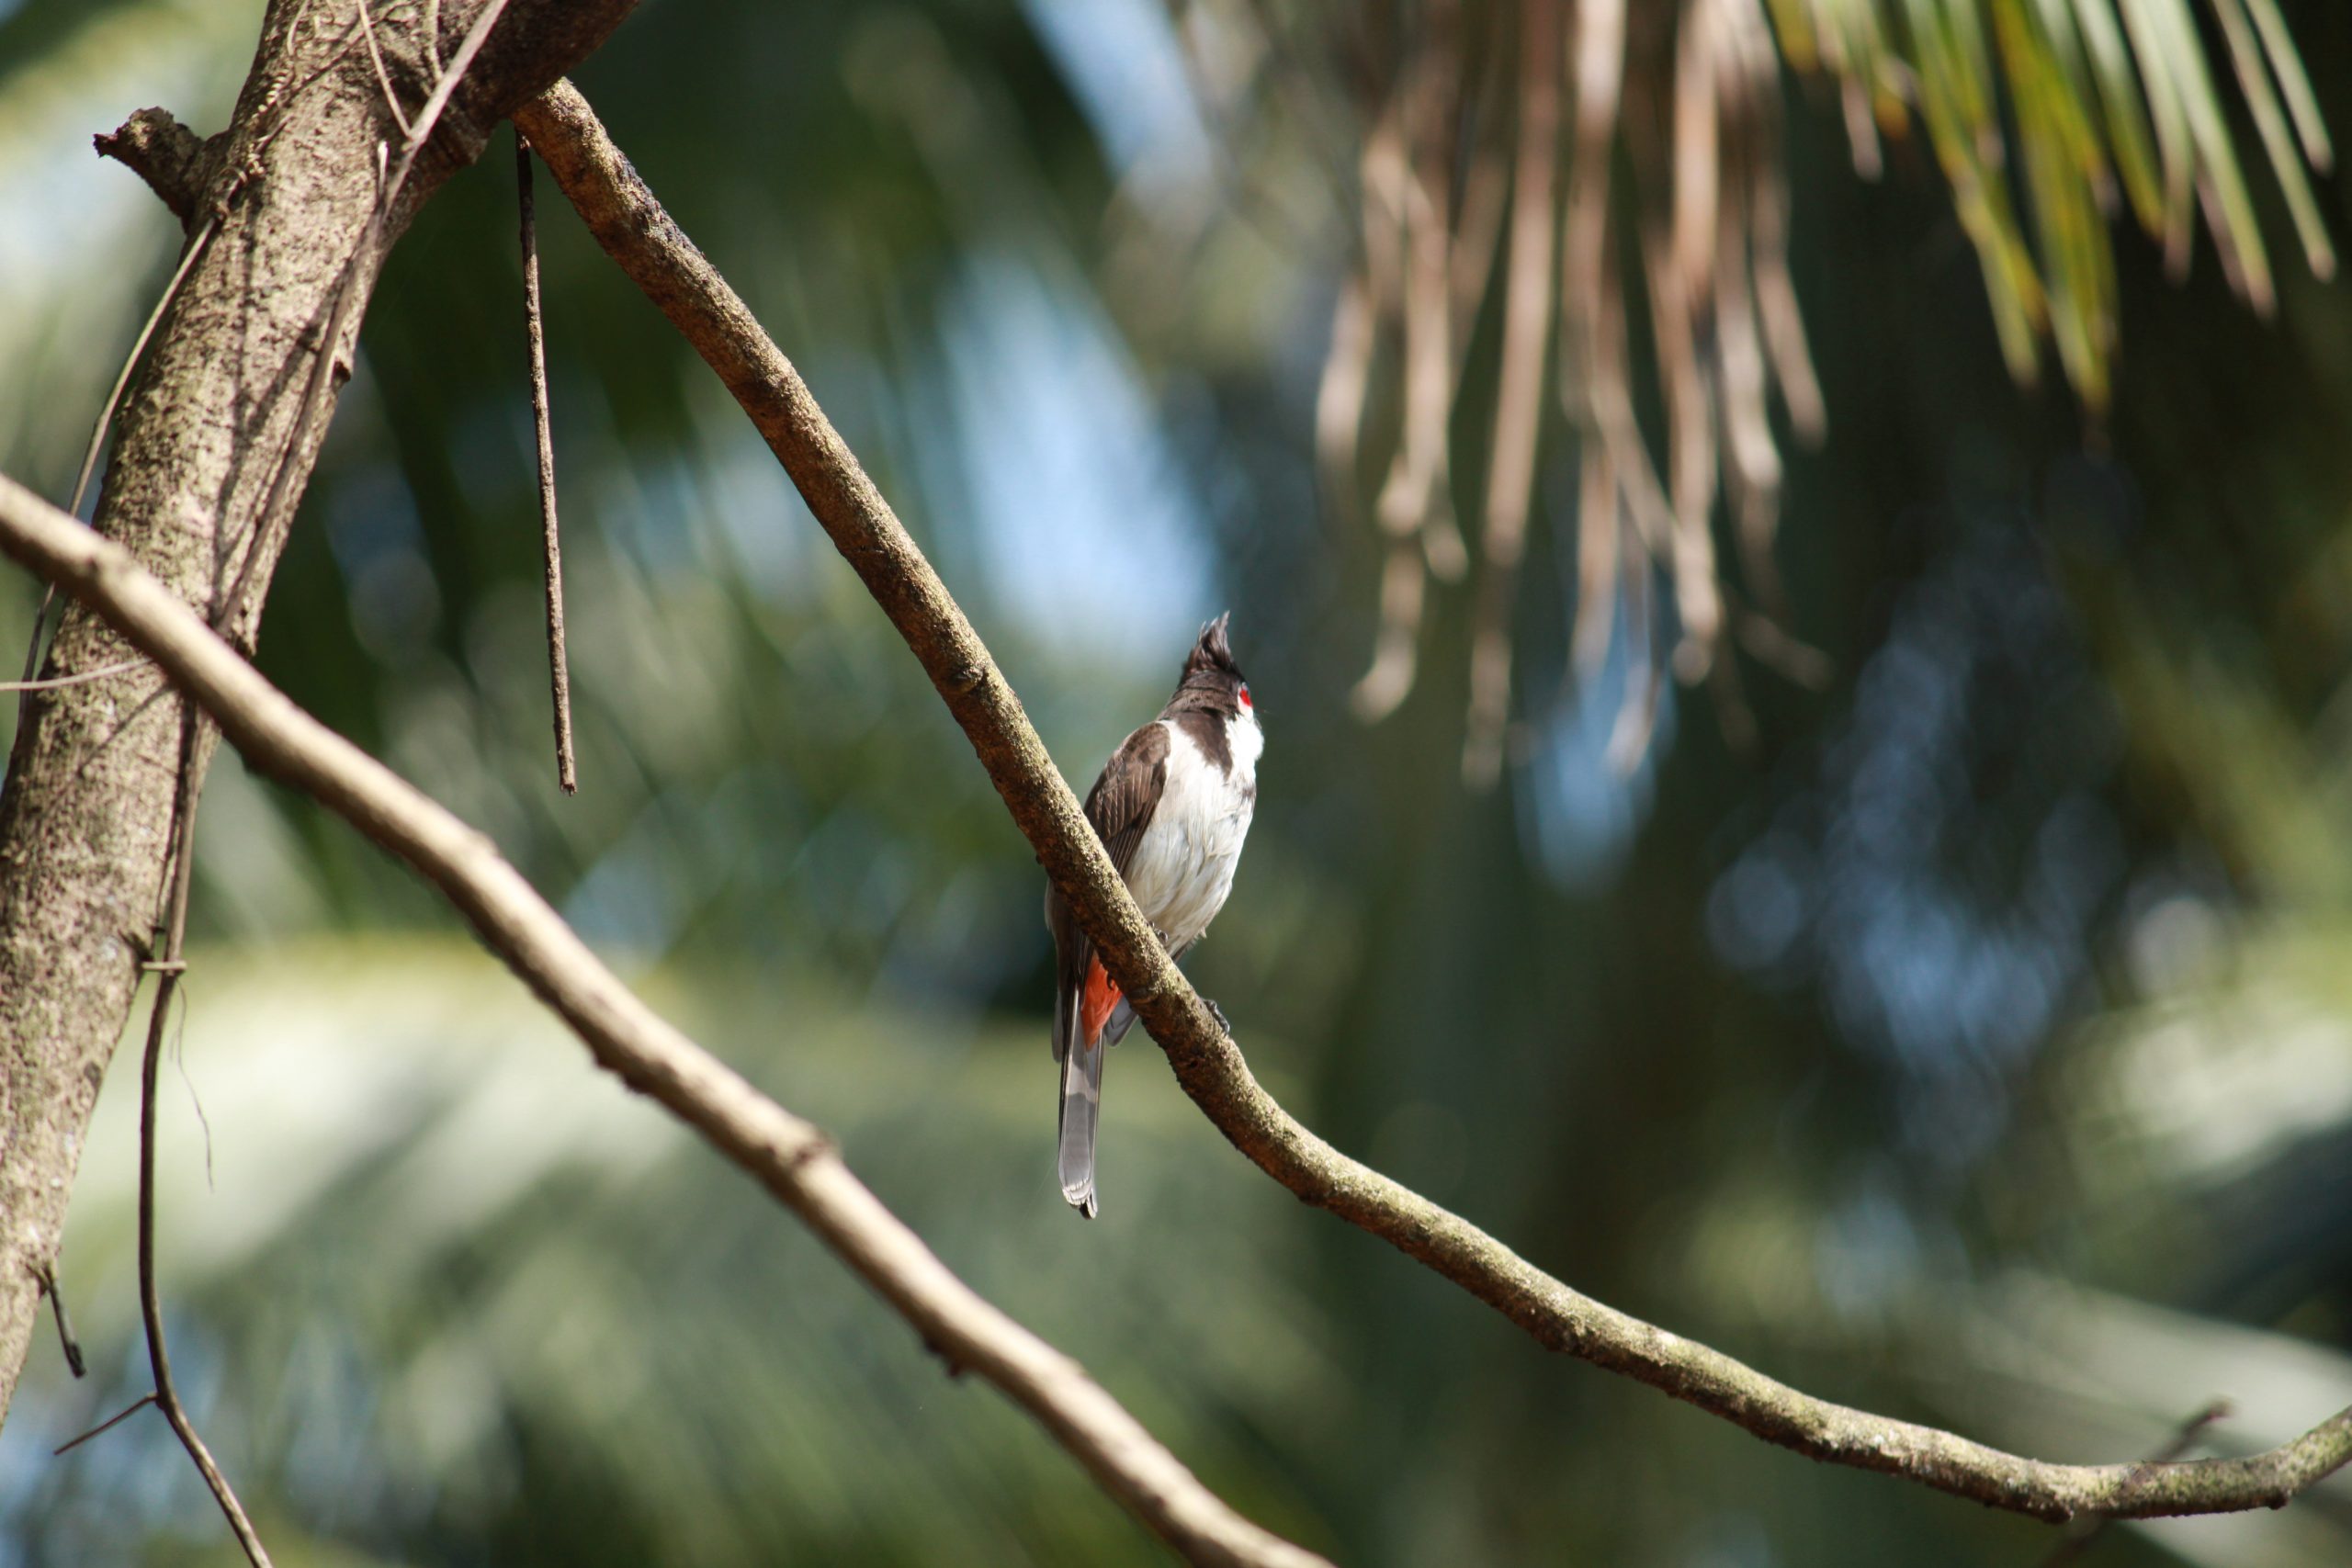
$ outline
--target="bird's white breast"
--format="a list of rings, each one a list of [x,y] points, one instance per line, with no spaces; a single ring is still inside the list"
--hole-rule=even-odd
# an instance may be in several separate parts
[[[1229,774],[1205,754],[1180,724],[1162,719],[1170,742],[1162,795],[1127,869],[1126,880],[1145,915],[1161,933],[1170,952],[1181,952],[1203,934],[1227,897],[1256,802],[1255,765],[1263,749],[1263,734],[1254,716],[1246,713],[1227,727],[1232,765]]]

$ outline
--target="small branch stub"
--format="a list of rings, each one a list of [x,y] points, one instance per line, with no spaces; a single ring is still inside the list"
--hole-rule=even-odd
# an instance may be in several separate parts
[[[192,224],[208,174],[210,144],[176,120],[170,112],[158,107],[139,109],[113,132],[96,134],[93,144],[100,156],[115,160],[140,175],[186,227]]]

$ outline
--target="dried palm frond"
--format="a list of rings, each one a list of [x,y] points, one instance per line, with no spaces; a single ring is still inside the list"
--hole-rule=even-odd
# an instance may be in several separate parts
[[[2106,403],[2119,325],[2110,220],[2125,207],[2182,274],[2200,213],[2228,281],[2259,312],[2274,308],[2273,270],[2192,0],[1401,0],[1379,8],[1308,9],[1279,0],[1177,0],[1187,40],[1238,34],[1286,46],[1227,48],[1227,58],[1295,58],[1302,37],[1326,44],[1329,72],[1289,70],[1253,98],[1318,90],[1343,101],[1359,131],[1357,264],[1340,289],[1317,414],[1317,457],[1330,505],[1385,540],[1374,654],[1353,698],[1367,721],[1393,713],[1417,684],[1433,578],[1450,583],[1471,563],[1456,520],[1456,480],[1482,473],[1464,768],[1474,784],[1498,777],[1510,711],[1519,570],[1534,519],[1577,531],[1573,672],[1589,677],[1621,636],[1634,659],[1714,686],[1733,729],[1746,725],[1724,633],[1784,672],[1818,680],[1823,660],[1788,633],[1775,565],[1784,433],[1819,442],[1827,423],[1789,270],[1782,67],[1833,81],[1857,173],[1880,176],[1886,141],[1922,128],[1979,265],[2005,359],[2020,383],[2039,377],[2045,341],[2086,408]],[[2335,261],[2308,177],[2333,159],[2311,85],[2274,0],[2204,0],[2311,270],[2326,278]],[[1545,359],[1555,357],[1563,427],[1583,469],[1575,515],[1544,517],[1535,502]],[[1627,682],[1615,758],[1638,762],[1662,670]],[[1502,340],[1490,386],[1469,384],[1470,344],[1491,297]],[[1664,405],[1656,440],[1636,417],[1636,377]],[[1718,558],[1718,511],[1741,569],[1736,601]],[[1632,362],[1626,316],[1646,314],[1649,362]],[[1384,474],[1365,515],[1356,478],[1369,457]],[[1487,436],[1480,462],[1454,449],[1456,429]],[[1466,399],[1492,418],[1456,421]]]

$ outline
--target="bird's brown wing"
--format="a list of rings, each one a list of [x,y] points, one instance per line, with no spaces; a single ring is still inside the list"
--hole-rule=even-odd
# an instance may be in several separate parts
[[[1144,830],[1148,827],[1164,792],[1170,740],[1166,728],[1157,722],[1135,732],[1112,759],[1090,793],[1084,807],[1115,867],[1124,878]]]
[[[1083,809],[1123,879],[1164,792],[1170,739],[1166,728],[1156,722],[1134,732],[1107,763],[1087,796]],[[1057,1015],[1053,1047],[1057,1060],[1063,1055],[1075,1022],[1078,994],[1084,982],[1094,951],[1057,889],[1048,888],[1047,920],[1057,946]]]

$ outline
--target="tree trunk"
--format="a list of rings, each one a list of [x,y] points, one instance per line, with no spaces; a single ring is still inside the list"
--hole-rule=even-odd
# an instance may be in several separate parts
[[[359,36],[353,0],[271,0],[252,70],[228,130],[204,144],[151,110],[100,144],[146,177],[205,245],[165,313],[121,408],[96,526],[248,649],[284,528],[262,529],[241,612],[222,614],[274,487],[278,518],[288,517],[311,469],[379,267],[413,213],[447,177],[480,154],[492,127],[598,46],[634,0],[512,0],[497,21],[385,220],[370,229],[386,163],[399,164],[402,139]],[[53,1264],[85,1132],[108,1061],[124,1029],[160,908],[177,775],[178,704],[151,665],[30,697],[0,800],[0,1420],[4,1420],[40,1309],[39,1280]],[[447,0],[373,23],[405,112],[413,116],[489,0]],[[70,677],[132,658],[132,649],[95,615],[68,609],[42,674]],[[335,358],[312,419],[303,423],[316,361],[344,286],[354,291],[331,346]],[[438,11],[440,38],[428,41],[424,17]]]

